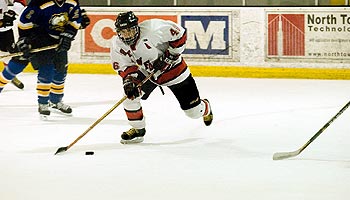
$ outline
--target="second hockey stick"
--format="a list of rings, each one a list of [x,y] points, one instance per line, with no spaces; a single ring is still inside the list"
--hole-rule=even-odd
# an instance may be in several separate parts
[[[55,44],[53,45],[47,46],[34,49],[31,50],[30,53],[34,53],[47,50],[54,49],[58,47],[59,45],[60,44]],[[3,55],[0,56],[0,59],[8,57],[22,56],[23,54],[23,52],[17,52],[15,53],[14,53]]]
[[[65,152],[81,139],[83,137],[92,129],[98,124],[114,110],[122,103],[127,99],[127,97],[126,95],[122,98],[111,108],[102,116],[97,120],[83,133],[70,144],[69,145],[65,147],[61,147],[56,151],[55,155],[61,153],[61,152]],[[149,74],[142,82],[137,85],[137,87],[140,87],[153,76],[155,72],[153,72]]]
[[[314,136],[309,139],[307,143],[305,143],[302,147],[295,151],[289,152],[278,152],[273,154],[273,160],[280,160],[289,158],[294,157],[298,155],[311,143],[325,130],[328,126],[344,112],[350,105],[350,100],[342,109],[325,124]]]

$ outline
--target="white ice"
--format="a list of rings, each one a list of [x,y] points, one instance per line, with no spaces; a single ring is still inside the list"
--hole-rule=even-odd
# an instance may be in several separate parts
[[[133,145],[123,145],[119,143],[121,133],[129,128],[123,108],[120,106],[69,149],[58,155],[53,155],[58,148],[68,146],[114,105],[122,96],[121,79],[115,75],[93,75],[69,74],[67,78],[64,102],[72,106],[74,114],[70,117],[53,114],[48,121],[41,121],[37,114],[36,74],[24,73],[19,76],[26,86],[22,92],[9,84],[0,95],[0,200],[9,200],[179,200],[189,199],[208,200],[332,200],[347,200],[350,196],[350,108],[339,117],[312,143],[299,156],[289,159],[277,161],[272,160],[273,152],[294,151],[304,144],[350,100],[350,81],[338,80],[308,80],[217,78],[195,77],[201,96],[210,100],[214,114],[213,124],[209,127],[205,127],[201,119],[195,120],[187,118],[180,108],[171,91],[166,88],[164,97],[157,88],[147,101],[142,101],[147,123],[147,131],[144,143]],[[85,155],[85,151],[94,151],[95,155]]]

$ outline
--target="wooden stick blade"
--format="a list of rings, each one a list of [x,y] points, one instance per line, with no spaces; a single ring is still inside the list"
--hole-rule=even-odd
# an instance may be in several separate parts
[[[278,152],[273,154],[273,160],[280,160],[289,158],[294,157],[300,154],[300,152],[298,149],[297,151],[289,152]]]
[[[67,151],[68,147],[61,147],[56,151],[55,155],[59,154],[59,153]]]

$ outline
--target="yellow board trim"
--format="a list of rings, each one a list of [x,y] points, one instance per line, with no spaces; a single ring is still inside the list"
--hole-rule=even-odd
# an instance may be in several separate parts
[[[199,77],[225,77],[248,78],[279,78],[302,79],[322,79],[345,80],[350,80],[350,69],[337,69],[329,68],[325,69],[311,68],[277,68],[245,66],[190,66],[190,69],[193,75]],[[69,64],[68,72],[71,73],[94,74],[117,74],[112,68],[111,64]],[[25,68],[24,72],[34,72],[33,68],[29,66]],[[0,66],[1,71],[4,66]]]
[[[345,0],[331,0],[329,1],[330,5],[346,5],[345,2]]]

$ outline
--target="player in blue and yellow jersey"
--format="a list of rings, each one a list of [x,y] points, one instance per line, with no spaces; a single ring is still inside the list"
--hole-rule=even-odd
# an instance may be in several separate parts
[[[14,48],[23,53],[21,57],[14,57],[9,63],[7,68],[9,73],[2,73],[9,80],[20,72],[21,73],[30,60],[34,69],[38,70],[37,82],[38,104],[38,112],[45,120],[50,114],[50,110],[53,109],[61,113],[70,115],[73,112],[70,106],[62,102],[64,91],[64,86],[67,73],[68,61],[68,57],[67,52],[70,48],[76,34],[78,30],[82,28],[82,11],[77,0],[32,0],[22,13],[18,24],[19,32],[19,39]],[[32,53],[30,50],[48,46],[55,44],[59,44],[58,48]]]

